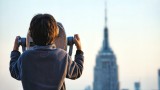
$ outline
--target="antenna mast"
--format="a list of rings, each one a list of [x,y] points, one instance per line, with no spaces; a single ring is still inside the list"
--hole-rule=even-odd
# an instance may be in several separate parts
[[[105,0],[105,29],[107,26],[107,1]]]

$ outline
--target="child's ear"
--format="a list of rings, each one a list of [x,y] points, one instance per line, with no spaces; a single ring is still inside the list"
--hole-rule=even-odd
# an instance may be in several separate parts
[[[31,47],[30,43],[34,41],[33,40],[31,36],[30,30],[29,29],[27,34],[26,41],[26,45],[27,51],[30,47],[31,49]]]
[[[57,25],[57,31],[56,29],[57,33],[56,31],[56,37],[60,36],[59,35],[59,27]]]

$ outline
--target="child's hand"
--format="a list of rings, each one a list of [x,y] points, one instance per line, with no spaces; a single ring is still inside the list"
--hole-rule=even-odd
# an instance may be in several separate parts
[[[75,34],[74,37],[74,42],[77,48],[77,50],[82,50],[81,45],[80,39],[78,34]]]
[[[15,40],[13,50],[17,50],[18,52],[19,48],[18,41],[19,36],[17,36]]]

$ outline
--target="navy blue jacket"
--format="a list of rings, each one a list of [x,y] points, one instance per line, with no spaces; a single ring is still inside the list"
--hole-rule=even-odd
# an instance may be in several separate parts
[[[67,78],[72,79],[76,79],[80,77],[82,73],[83,69],[83,65],[84,59],[83,53],[81,50],[77,50],[76,52],[75,59],[76,60],[72,61],[70,56],[65,51],[61,49],[56,49],[50,45],[48,46],[36,46],[32,49],[34,50],[28,50],[23,53],[22,52],[22,56],[19,51],[13,51],[11,52],[10,71],[12,77],[18,80],[20,80],[22,81],[23,89],[26,90],[66,90],[65,86],[65,82],[64,79]]]

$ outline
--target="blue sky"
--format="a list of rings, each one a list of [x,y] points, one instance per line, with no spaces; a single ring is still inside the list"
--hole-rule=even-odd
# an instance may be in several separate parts
[[[9,64],[9,60],[10,52],[12,49],[15,36],[19,35],[25,37],[31,20],[34,15],[38,13],[48,13],[53,15],[57,20],[63,24],[68,37],[76,33],[80,34],[82,42],[83,49],[85,53],[85,58],[84,71],[82,77],[75,81],[66,79],[67,90],[82,90],[88,85],[93,85],[93,69],[95,64],[95,60],[96,56],[102,45],[104,24],[104,0],[0,0],[0,13],[1,11],[0,20],[0,47],[2,47],[0,53],[0,90],[21,90],[21,83],[11,78],[8,70]],[[117,61],[119,68],[119,79],[121,88],[128,88],[131,90],[135,89],[133,83],[136,81],[140,81],[143,90],[157,89],[157,75],[157,71],[160,66],[160,17],[160,0],[107,0],[107,13],[108,19],[107,23],[109,30],[109,39],[110,45],[115,53],[117,57]]]

